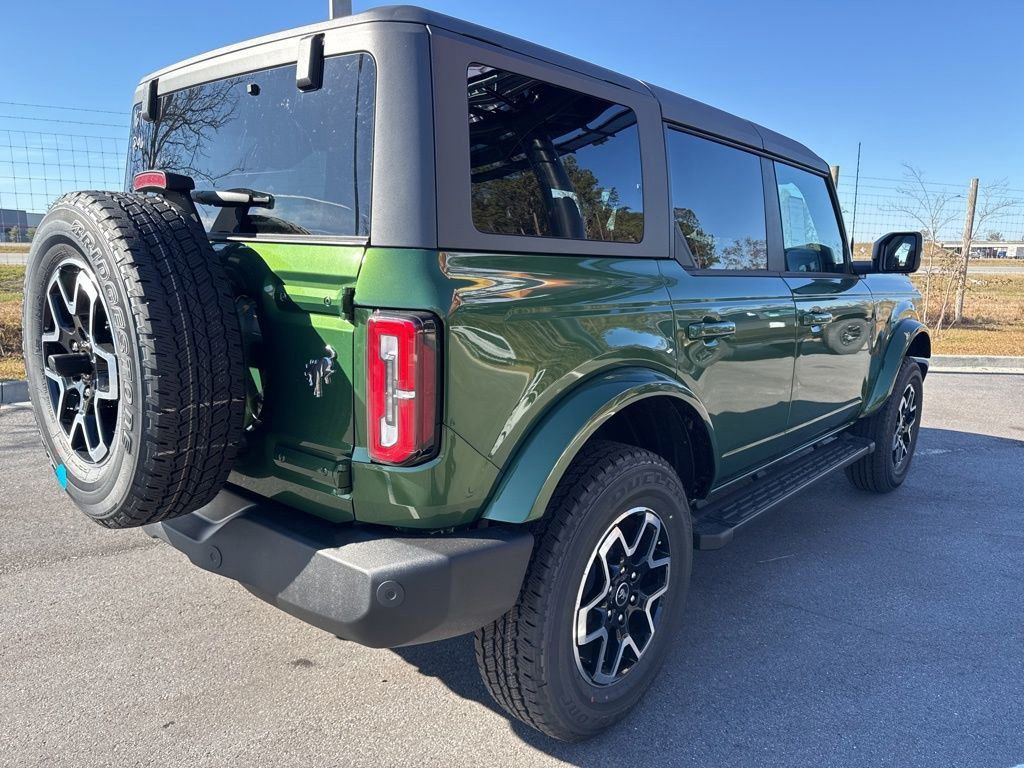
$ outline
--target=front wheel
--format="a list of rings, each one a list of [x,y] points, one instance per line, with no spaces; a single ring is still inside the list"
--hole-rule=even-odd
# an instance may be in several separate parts
[[[854,433],[874,441],[876,450],[845,469],[849,480],[859,489],[883,493],[894,490],[900,486],[908,475],[916,447],[920,425],[923,400],[923,379],[920,368],[913,360],[903,360],[892,394],[884,405],[872,415],[859,421],[853,428]]]
[[[692,557],[692,534],[689,508],[678,475],[661,457],[642,449],[613,442],[597,441],[587,446],[568,471],[537,530],[537,543],[517,605],[509,613],[476,633],[477,659],[486,687],[505,710],[528,725],[560,740],[575,741],[594,735],[620,719],[636,704],[660,669],[678,627],[688,588]]]

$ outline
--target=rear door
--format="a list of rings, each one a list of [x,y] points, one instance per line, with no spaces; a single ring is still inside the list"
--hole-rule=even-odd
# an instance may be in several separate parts
[[[676,260],[661,262],[673,305],[679,373],[705,405],[713,423],[721,457],[719,480],[725,481],[776,455],[788,424],[796,338],[796,319],[791,289],[777,271],[769,269],[769,239],[775,231],[766,221],[766,170],[771,162],[743,149],[670,127],[666,136],[676,240]]]
[[[778,206],[780,217],[783,277],[794,294],[797,320],[797,352],[789,426],[797,443],[846,423],[855,417],[862,403],[869,370],[874,327],[872,295],[862,279],[852,272],[848,249],[835,202],[826,177],[785,163],[773,162],[774,198],[770,203]]]

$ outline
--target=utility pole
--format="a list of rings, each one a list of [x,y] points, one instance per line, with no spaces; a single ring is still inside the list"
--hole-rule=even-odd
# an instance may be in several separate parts
[[[852,255],[854,251],[855,235],[859,186],[859,179],[861,159],[861,142],[858,142],[857,160],[856,164],[855,183],[853,209],[851,227],[849,237],[850,242],[849,245]]]
[[[962,320],[967,278],[974,225],[979,179],[972,178],[969,185],[963,234],[961,258],[956,277],[956,298],[953,323],[958,323]]]
[[[834,187],[838,188],[839,179],[840,167],[839,165],[830,165],[830,173],[834,186]]]
[[[351,0],[328,0],[329,8],[329,18],[334,19],[352,15],[352,4]]]

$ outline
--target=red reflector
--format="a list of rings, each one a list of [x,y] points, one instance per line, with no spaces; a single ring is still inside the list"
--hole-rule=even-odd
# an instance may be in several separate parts
[[[437,319],[428,313],[377,313],[369,319],[367,334],[367,396],[368,452],[373,461],[390,464],[410,464],[429,457],[434,453],[437,443],[439,407]]]
[[[145,171],[136,175],[133,180],[133,189],[136,191],[144,191],[150,189],[156,189],[165,190],[167,187],[167,179],[166,174],[162,171]]]

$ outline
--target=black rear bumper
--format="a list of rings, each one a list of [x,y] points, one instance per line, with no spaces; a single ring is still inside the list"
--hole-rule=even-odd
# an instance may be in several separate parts
[[[182,551],[199,567],[238,581],[264,600],[313,625],[344,638],[372,647],[393,647],[444,639],[475,630],[504,614],[516,601],[532,549],[533,537],[528,531],[493,527],[451,534],[403,535],[349,525],[332,524],[266,500],[256,500],[225,489],[210,504],[195,513],[145,527],[146,532]]]

